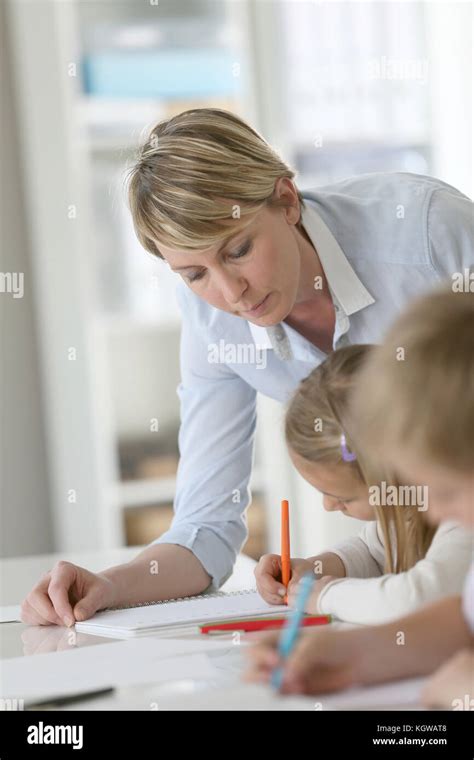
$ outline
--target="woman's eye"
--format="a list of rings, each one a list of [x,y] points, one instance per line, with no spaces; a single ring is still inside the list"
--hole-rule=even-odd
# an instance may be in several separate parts
[[[251,249],[252,243],[249,241],[239,250],[236,253],[231,255],[230,258],[234,259],[238,259],[242,257],[248,253]],[[190,276],[186,276],[187,281],[191,283],[195,282],[199,280],[204,276],[204,272],[199,272]]]
[[[191,283],[196,281],[202,278],[203,274],[202,272],[199,272],[195,274],[186,278]]]
[[[247,242],[241,249],[234,254],[232,254],[231,258],[236,259],[240,258],[248,253],[251,247],[251,243]]]

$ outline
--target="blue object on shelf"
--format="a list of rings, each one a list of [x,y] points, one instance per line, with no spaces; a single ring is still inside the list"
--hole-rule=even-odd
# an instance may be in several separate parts
[[[87,55],[83,61],[83,79],[85,92],[92,95],[121,98],[134,97],[175,99],[211,96],[233,96],[240,89],[240,77],[233,76],[233,66],[235,59],[229,51],[200,49],[202,50],[170,50],[123,52],[111,52]]]

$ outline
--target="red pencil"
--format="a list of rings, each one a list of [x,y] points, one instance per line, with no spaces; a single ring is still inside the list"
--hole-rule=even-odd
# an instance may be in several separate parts
[[[280,628],[284,625],[287,617],[280,617],[278,618],[261,618],[250,620],[234,621],[208,624],[199,626],[201,633],[206,634],[215,632],[238,631],[246,631],[246,632]],[[311,626],[329,624],[331,621],[331,615],[312,616],[308,615],[302,620],[302,626]]]

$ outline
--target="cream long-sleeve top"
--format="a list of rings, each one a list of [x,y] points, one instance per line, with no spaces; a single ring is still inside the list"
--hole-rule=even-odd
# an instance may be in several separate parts
[[[359,534],[328,550],[340,558],[346,570],[346,577],[329,582],[322,591],[318,600],[318,612],[325,614],[331,614],[343,621],[361,624],[370,624],[386,622],[412,612],[427,603],[433,602],[445,596],[461,594],[467,573],[473,558],[473,534],[452,522],[443,523],[437,530],[425,557],[408,570],[397,574],[384,574],[385,554],[384,543],[377,522],[368,522]]]

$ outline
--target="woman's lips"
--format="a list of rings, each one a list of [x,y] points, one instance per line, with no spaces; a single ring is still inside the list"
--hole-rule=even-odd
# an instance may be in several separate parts
[[[271,293],[270,293],[256,306],[250,310],[245,311],[242,313],[254,316],[258,316],[264,311],[267,306],[269,297],[270,297]]]

